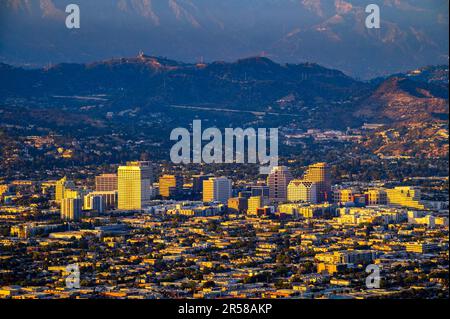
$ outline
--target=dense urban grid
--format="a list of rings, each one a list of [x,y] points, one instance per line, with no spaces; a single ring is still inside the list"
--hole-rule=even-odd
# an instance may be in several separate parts
[[[292,174],[289,165],[274,167],[268,177],[251,180],[206,173],[182,173],[149,161],[135,161],[107,168],[93,180],[79,178],[75,180],[62,176],[56,180],[11,180],[0,185],[0,298],[232,298],[448,298],[448,177],[428,177],[413,179],[403,185],[394,186],[390,180],[336,182],[329,163],[311,163],[298,175]],[[80,281],[71,281],[75,273]],[[380,276],[368,281],[375,274]]]
[[[147,312],[163,306],[165,315],[205,317],[258,315],[281,317],[280,310],[295,311],[314,300],[314,313],[320,316],[323,309],[336,312],[337,307],[322,307],[325,299],[414,299],[405,307],[396,307],[404,318],[417,307],[432,309],[449,298],[449,0],[333,0],[250,0],[246,1],[148,0],[93,1],[85,0],[2,0],[0,10],[0,304],[15,304],[18,299],[91,299],[112,304],[109,299],[143,299]],[[345,315],[367,313],[356,308],[364,303],[352,302]],[[385,312],[386,300],[370,308]],[[432,300],[432,307],[420,307],[423,299]]]

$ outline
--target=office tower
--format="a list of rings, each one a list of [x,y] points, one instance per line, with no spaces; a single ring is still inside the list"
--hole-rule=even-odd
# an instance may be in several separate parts
[[[387,195],[385,190],[381,189],[369,189],[366,193],[365,191],[366,199],[366,204],[369,205],[387,205]]]
[[[64,177],[63,178],[59,180],[56,182],[55,193],[55,199],[57,202],[61,202],[61,201],[64,197],[65,187],[67,179],[68,178]]]
[[[118,169],[118,210],[141,210],[146,201],[150,200],[151,196],[151,188],[153,175],[152,168],[149,162],[128,162],[126,166],[120,166]]]
[[[273,168],[267,179],[267,183],[269,187],[269,197],[271,201],[276,202],[283,202],[287,200],[287,189],[289,182],[293,179],[291,174],[286,166],[278,166]]]
[[[392,205],[404,206],[405,207],[420,209],[424,209],[425,207],[421,202],[421,194],[419,189],[414,187],[405,186],[403,187],[396,187],[393,189],[386,189],[387,199],[388,203]]]
[[[76,189],[66,188],[65,187],[63,199],[68,198],[74,199],[77,198],[82,198],[83,195],[81,191]]]
[[[318,202],[328,201],[330,196],[331,188],[331,177],[329,168],[326,163],[317,163],[309,166],[305,174],[304,175],[303,180],[317,183],[317,198]]]
[[[95,181],[96,191],[102,192],[115,191],[118,189],[118,179],[117,174],[102,174],[100,175],[95,177]]]
[[[74,189],[75,187],[74,183],[72,181],[68,181],[66,176],[56,182],[55,193],[55,198],[56,202],[61,202],[61,200],[65,198],[66,190],[69,189]]]
[[[214,177],[211,175],[193,175],[192,178],[192,189],[194,194],[200,194],[202,193],[203,185],[203,181],[208,180],[208,179]]]
[[[232,181],[225,177],[221,177],[219,178],[211,178],[207,180],[203,181],[203,202],[220,202],[226,204],[232,193]]]
[[[265,198],[269,198],[270,194],[270,191],[269,186],[259,185],[257,186],[252,186],[251,189],[251,196],[260,196]]]
[[[229,212],[236,213],[241,213],[246,211],[247,209],[247,198],[243,197],[234,197],[228,199],[228,208]]]
[[[61,200],[61,219],[64,220],[77,221],[81,219],[82,200],[79,198],[65,198]]]
[[[104,210],[104,206],[103,197],[100,195],[95,195],[91,193],[84,197],[84,203],[83,208],[86,210],[91,210],[96,211],[101,214]]]
[[[295,202],[299,201],[313,203],[317,203],[317,183],[303,180],[292,180],[288,186],[288,201]]]
[[[160,177],[159,182],[159,191],[160,195],[164,198],[169,198],[177,195],[181,193],[183,186],[183,179],[181,176],[175,175],[164,175]]]
[[[247,214],[252,215],[257,215],[257,213],[258,209],[264,207],[265,205],[264,199],[260,196],[253,196],[248,199],[248,205]]]

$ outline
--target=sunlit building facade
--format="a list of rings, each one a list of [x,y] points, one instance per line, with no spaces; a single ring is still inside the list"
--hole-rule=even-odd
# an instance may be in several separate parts
[[[118,209],[123,210],[138,210],[142,209],[145,202],[151,199],[151,188],[153,176],[152,168],[149,162],[128,162],[126,166],[120,166],[118,169]]]
[[[169,198],[172,196],[176,195],[182,190],[183,186],[183,180],[182,176],[174,175],[164,175],[160,177],[159,182],[159,191],[160,195],[164,198]]]
[[[329,166],[325,163],[318,163],[308,166],[307,170],[304,175],[303,180],[317,183],[317,202],[329,201],[330,200],[329,196],[331,191],[331,176]]]
[[[96,191],[100,192],[115,191],[118,189],[118,179],[117,174],[102,174],[100,175],[95,177],[95,186]]]
[[[292,180],[288,186],[288,193],[287,197],[288,201],[293,202],[299,202],[297,201],[312,203],[317,203],[317,183],[303,180]]]
[[[392,189],[386,189],[387,199],[388,203],[392,205],[396,205],[406,207],[418,209],[425,209],[425,206],[421,202],[421,194],[419,189],[417,188],[406,186],[396,187]]]
[[[203,181],[203,202],[220,202],[226,204],[231,196],[232,192],[232,181],[225,177],[220,177],[218,178],[211,178],[207,180]]]
[[[267,179],[267,183],[269,187],[269,199],[274,202],[283,202],[287,201],[287,188],[290,182],[293,178],[287,166],[278,166],[273,168]]]
[[[259,196],[253,196],[248,199],[248,205],[247,214],[252,215],[257,215],[257,210],[265,205],[263,197]]]
[[[369,189],[369,190],[365,192],[367,203],[367,205],[386,205],[387,203],[387,194],[385,190],[383,189]]]
[[[61,218],[62,220],[73,221],[77,221],[81,219],[82,204],[82,199],[78,198],[65,198],[61,200]]]

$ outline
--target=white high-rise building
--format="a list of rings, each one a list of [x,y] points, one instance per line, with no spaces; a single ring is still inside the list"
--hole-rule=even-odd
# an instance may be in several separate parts
[[[118,169],[118,210],[138,210],[142,209],[144,204],[151,199],[152,189],[151,189],[153,177],[153,173],[151,165],[149,162],[128,162],[126,166],[120,166]]]
[[[218,178],[211,178],[207,180],[203,181],[203,202],[220,202],[226,204],[228,200],[232,195],[232,181],[225,177],[220,177]]]

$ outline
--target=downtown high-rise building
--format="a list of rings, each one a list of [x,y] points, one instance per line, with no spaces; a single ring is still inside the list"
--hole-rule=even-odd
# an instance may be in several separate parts
[[[303,177],[304,182],[305,181],[313,182],[317,183],[317,201],[320,202],[327,201],[331,201],[330,195],[331,193],[331,177],[330,170],[329,166],[325,163],[314,163],[316,164],[309,165]]]
[[[63,220],[72,221],[77,221],[81,219],[81,217],[82,207],[83,203],[81,198],[63,198],[61,201],[61,208],[60,212],[62,221]]]
[[[118,210],[141,210],[144,204],[151,199],[151,189],[153,177],[153,171],[150,162],[144,161],[140,162],[129,162],[124,166],[120,166],[118,169]]]
[[[207,180],[203,181],[203,202],[220,202],[226,204],[231,196],[232,194],[232,181],[225,177],[220,177],[218,178],[211,178]]]
[[[66,194],[70,193],[70,190],[72,190],[75,188],[75,184],[71,181],[67,180],[67,177],[64,177],[56,182],[55,191],[55,201],[59,203],[61,203],[62,199],[66,198]]]
[[[95,211],[99,213],[103,213],[104,209],[104,201],[102,196],[100,195],[96,195],[91,193],[83,197],[85,198],[84,199],[83,208],[85,210],[90,210]]]
[[[159,194],[164,198],[169,198],[177,195],[182,191],[183,185],[183,177],[178,175],[164,175],[160,177],[159,182]]]
[[[103,192],[116,191],[118,188],[118,178],[117,174],[102,174],[100,175],[95,177],[95,190],[98,192]]]
[[[287,188],[290,182],[293,178],[289,170],[286,166],[277,166],[272,169],[271,173],[267,176],[267,183],[269,187],[269,199],[273,202],[283,202],[287,201]]]
[[[201,194],[203,189],[203,181],[207,180],[210,178],[215,177],[212,175],[205,175],[199,174],[201,175],[193,175],[192,178],[192,190],[194,194]]]

